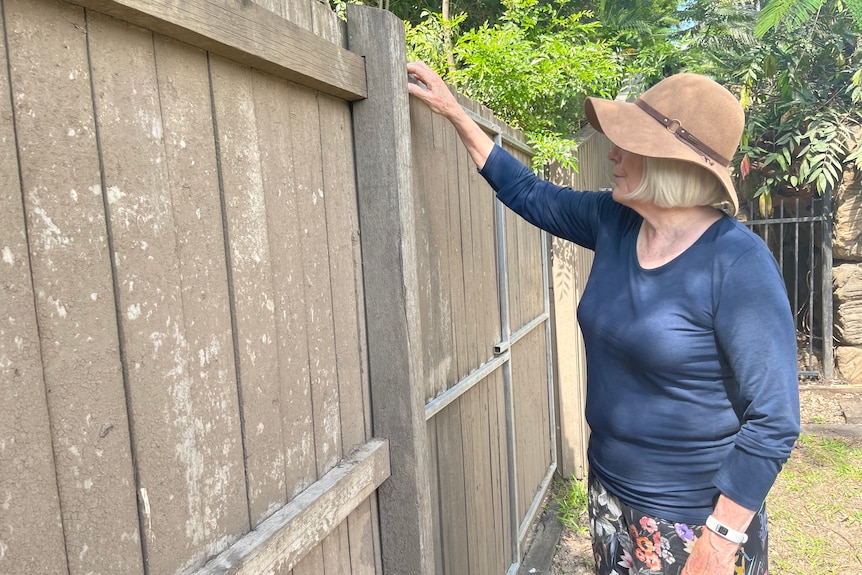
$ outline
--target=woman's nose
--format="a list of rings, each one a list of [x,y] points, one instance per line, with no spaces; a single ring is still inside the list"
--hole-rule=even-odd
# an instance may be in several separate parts
[[[613,146],[607,154],[607,158],[612,162],[616,162],[620,159],[620,155],[621,149],[617,145],[613,145]]]

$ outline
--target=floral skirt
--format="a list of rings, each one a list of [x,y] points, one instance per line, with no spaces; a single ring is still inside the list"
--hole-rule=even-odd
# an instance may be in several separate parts
[[[597,575],[680,575],[695,542],[700,536],[705,526],[671,522],[651,516],[628,506],[607,491],[603,485],[590,472],[588,487],[590,528]],[[755,516],[747,530],[748,540],[737,552],[735,575],[768,575],[767,554],[767,519],[765,505]]]

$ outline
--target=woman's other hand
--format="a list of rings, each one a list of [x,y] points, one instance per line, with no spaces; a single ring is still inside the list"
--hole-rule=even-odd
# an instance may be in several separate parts
[[[704,527],[702,535],[695,543],[691,553],[680,575],[735,575],[736,557],[739,545],[723,538]]]

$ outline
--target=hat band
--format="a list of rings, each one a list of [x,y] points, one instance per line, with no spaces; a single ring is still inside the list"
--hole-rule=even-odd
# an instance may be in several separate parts
[[[703,156],[706,161],[712,160],[720,164],[725,167],[729,166],[731,162],[720,154],[705,144],[692,134],[684,129],[680,121],[676,119],[670,119],[656,110],[644,101],[639,99],[634,103],[644,111],[663,125],[682,142],[688,145]]]

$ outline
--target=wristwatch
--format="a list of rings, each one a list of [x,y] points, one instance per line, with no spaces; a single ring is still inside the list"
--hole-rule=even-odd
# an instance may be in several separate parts
[[[748,539],[747,534],[733,529],[718,521],[713,515],[709,515],[706,521],[706,527],[720,536],[732,542],[739,544],[745,543]]]

